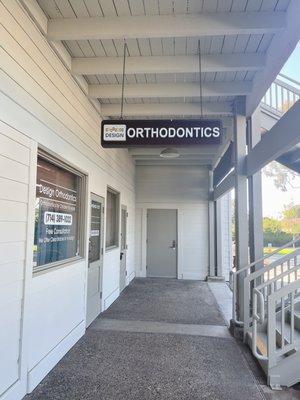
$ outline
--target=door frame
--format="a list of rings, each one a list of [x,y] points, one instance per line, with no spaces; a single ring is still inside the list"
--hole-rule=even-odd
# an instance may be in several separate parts
[[[125,211],[125,217],[126,215],[125,224],[125,272],[126,270],[125,279],[125,284],[123,288],[121,290],[121,284],[120,286],[121,278],[121,274],[119,277],[119,287],[120,291],[124,289],[126,287],[127,275],[127,248],[128,250],[127,241],[127,222],[128,214],[127,207],[125,204],[121,204],[121,208],[120,227],[120,256],[121,258],[122,249],[122,212]],[[120,260],[120,274],[121,272],[121,259]]]
[[[147,241],[148,223],[148,211],[151,210],[171,210],[176,212],[176,278],[173,279],[179,279],[179,226],[179,209],[176,207],[163,207],[160,205],[154,205],[145,209],[145,215],[144,236],[145,237],[144,244],[144,253],[145,273],[145,277],[147,277],[147,259],[148,245]]]
[[[86,310],[85,314],[86,320],[86,326],[89,326],[91,322],[87,324],[88,300],[88,281],[89,267],[90,269],[89,262],[89,241],[91,226],[92,215],[91,214],[91,204],[93,200],[97,201],[97,202],[101,203],[101,215],[100,238],[100,272],[99,277],[100,281],[99,284],[100,290],[99,315],[103,310],[103,276],[104,254],[104,244],[105,214],[105,199],[104,197],[93,192],[90,192],[89,201],[89,218],[88,233],[87,238],[88,236],[87,259],[87,270],[86,301]]]

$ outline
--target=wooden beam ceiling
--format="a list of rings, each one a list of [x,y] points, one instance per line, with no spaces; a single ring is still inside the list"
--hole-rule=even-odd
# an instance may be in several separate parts
[[[201,113],[200,103],[144,103],[132,104],[124,103],[124,116],[159,116],[170,115],[174,116],[177,115],[181,116],[185,115],[190,116],[194,115],[199,117]],[[203,115],[232,115],[232,106],[231,102],[211,102],[207,103],[203,103]],[[101,108],[103,116],[120,116],[120,104],[102,104]]]
[[[124,94],[125,98],[150,98],[193,97],[199,97],[199,82],[190,82],[188,83],[166,83],[144,84],[126,84],[124,88]],[[241,81],[239,82],[203,82],[202,87],[202,93],[204,97],[213,96],[228,96],[245,95],[251,93],[251,82],[247,81]],[[122,85],[118,84],[97,84],[93,85],[89,85],[89,97],[95,99],[99,98],[114,99],[120,98],[122,90]]]
[[[224,35],[257,34],[273,33],[285,27],[285,12],[220,12],[216,13],[185,14],[177,15],[163,15],[131,16],[109,17],[95,17],[52,19],[48,22],[47,36],[49,40],[68,40],[119,39],[132,38],[193,37]]]
[[[126,74],[177,73],[195,73],[199,72],[199,61],[197,56],[137,56],[128,57],[126,61]],[[202,72],[217,72],[240,71],[256,71],[264,68],[266,58],[264,54],[249,53],[234,54],[202,55]],[[122,74],[123,68],[123,57],[93,57],[91,58],[73,58],[71,70],[74,75],[99,75]]]

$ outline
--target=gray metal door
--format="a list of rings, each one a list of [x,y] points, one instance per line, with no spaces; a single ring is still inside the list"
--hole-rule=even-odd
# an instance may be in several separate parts
[[[98,316],[101,311],[102,283],[103,257],[104,210],[104,199],[94,194],[91,194],[90,213],[91,217],[90,228],[89,246],[88,273],[87,298],[87,311],[86,324],[87,326]]]
[[[177,211],[168,209],[149,209],[147,213],[147,277],[168,277],[177,278]]]
[[[126,264],[127,242],[127,207],[122,205],[121,210],[121,236],[120,257],[120,280],[119,284],[120,290],[121,291],[125,288],[126,284],[126,279],[127,273],[126,268]]]

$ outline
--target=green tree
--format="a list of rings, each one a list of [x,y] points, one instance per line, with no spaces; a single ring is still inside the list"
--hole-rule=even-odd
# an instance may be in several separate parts
[[[281,221],[274,218],[266,217],[264,217],[263,220],[263,229],[264,231],[268,230],[272,232],[277,232],[282,230],[281,227]]]
[[[263,173],[268,177],[273,178],[274,183],[277,188],[284,192],[288,191],[289,187],[290,188],[294,189],[299,188],[295,183],[295,179],[299,176],[299,174],[275,161],[274,161],[270,163],[263,169]]]
[[[300,235],[300,204],[298,205],[291,205],[285,206],[285,208],[283,212],[283,218],[281,222],[283,231],[293,236],[293,239]]]
[[[282,221],[274,218],[264,217],[263,220],[264,245],[265,246],[267,246],[270,242],[274,247],[279,247],[292,240],[292,235],[288,233],[283,231],[282,225]]]

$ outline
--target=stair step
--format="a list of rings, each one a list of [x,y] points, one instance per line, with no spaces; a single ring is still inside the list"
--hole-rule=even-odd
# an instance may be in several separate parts
[[[299,332],[300,330],[300,301],[298,301],[294,306],[294,316],[295,330],[296,328]],[[288,317],[290,318],[291,313],[288,310]]]
[[[286,312],[286,319],[283,326],[284,330],[284,339],[286,344],[290,343],[291,332],[290,319],[290,312]],[[277,315],[276,320],[277,335],[276,336],[277,344],[280,348],[281,346],[282,335],[281,330],[281,313],[280,311]],[[298,325],[296,327],[296,319],[298,324],[300,323],[300,312],[298,313],[297,311],[297,316],[294,312],[295,320],[294,339],[300,343],[300,330],[298,329]]]
[[[300,331],[300,311],[295,311],[294,314],[294,319],[295,331],[296,329],[299,333]],[[287,321],[290,322],[291,314],[289,310],[287,313]]]
[[[264,332],[258,332],[257,337],[256,343],[257,345],[257,349],[260,354],[264,356],[267,356],[267,344],[268,346],[267,334]],[[252,343],[252,332],[248,332],[247,334],[248,336],[250,346]]]

